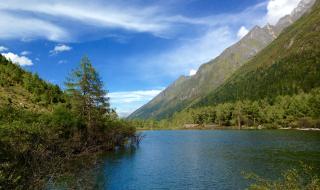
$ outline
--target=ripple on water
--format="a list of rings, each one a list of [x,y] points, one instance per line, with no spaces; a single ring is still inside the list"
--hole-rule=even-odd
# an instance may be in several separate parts
[[[178,131],[148,131],[144,132],[147,136],[142,142],[139,148],[111,153],[106,154],[100,167],[99,174],[96,180],[98,184],[102,184],[104,189],[175,189],[244,189],[248,184],[241,174],[243,171],[250,172],[254,172],[265,177],[273,178],[277,178],[282,170],[298,166],[300,161],[316,166],[320,174],[320,132],[299,131],[263,130],[258,131],[216,130],[212,131],[198,130]]]

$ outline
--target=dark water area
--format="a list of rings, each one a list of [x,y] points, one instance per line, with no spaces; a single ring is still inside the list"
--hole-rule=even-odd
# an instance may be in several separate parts
[[[242,172],[253,172],[266,178],[275,179],[279,178],[283,171],[290,168],[299,167],[301,162],[315,167],[317,173],[320,174],[320,132],[309,131],[277,130],[242,131],[236,130],[179,130],[177,131],[145,131],[146,138],[141,143],[139,148],[123,150],[105,154],[101,159],[101,162],[94,171],[95,175],[93,183],[96,189],[133,189],[137,190],[158,189],[245,189],[248,185],[250,181],[243,178]]]

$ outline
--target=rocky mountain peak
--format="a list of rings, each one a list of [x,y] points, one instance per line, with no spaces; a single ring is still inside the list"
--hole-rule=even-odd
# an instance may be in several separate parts
[[[254,26],[246,36],[236,43],[225,50],[216,58],[205,64],[201,65],[196,75],[192,77],[181,76],[161,93],[147,104],[140,108],[128,117],[133,118],[148,118],[152,117],[160,119],[183,109],[198,98],[203,97],[217,88],[222,84],[236,71],[245,63],[252,58],[259,52],[273,41],[281,33],[283,29],[290,25],[312,7],[316,0],[301,0],[300,4],[290,15],[283,17],[275,26],[268,24],[263,27],[258,26]]]
[[[246,36],[246,38],[254,39],[255,38],[260,35],[260,34],[262,30],[262,28],[256,25],[256,26],[253,27]]]
[[[316,1],[317,0],[301,0],[298,5],[292,12],[290,16],[295,20],[296,20],[302,16],[305,12],[309,11],[312,6],[313,6]]]
[[[278,33],[279,33],[285,28],[290,25],[297,20],[305,13],[308,11],[310,11],[311,7],[313,6],[316,1],[317,0],[301,0],[296,8],[292,11],[290,15],[287,15],[281,18],[275,26]]]
[[[277,36],[277,35],[274,29],[274,26],[270,25],[272,24],[266,23],[268,24],[264,26],[263,29],[270,35],[275,39]]]

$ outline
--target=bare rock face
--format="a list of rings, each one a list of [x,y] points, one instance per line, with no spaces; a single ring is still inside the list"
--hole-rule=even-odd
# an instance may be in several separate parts
[[[283,29],[289,26],[305,13],[310,10],[316,0],[301,0],[298,6],[292,12],[292,13],[281,18],[275,26],[268,24],[263,27],[256,26],[245,36],[239,41],[225,50],[217,57],[211,61],[202,65],[194,76],[188,77],[182,76],[151,101],[131,114],[128,118],[154,118],[159,119],[169,117],[175,112],[183,109],[189,106],[193,101],[206,95],[216,89],[224,82],[238,69],[274,40],[276,39]]]
[[[310,10],[316,1],[317,0],[301,0],[297,7],[291,12],[291,14],[285,16],[278,21],[278,23],[273,27],[275,27],[275,31],[279,34],[282,30],[290,25],[297,20],[307,12],[310,11]]]
[[[292,12],[290,16],[294,19],[292,20],[295,21],[298,19],[304,14],[309,11],[310,11],[311,7],[315,4],[316,0],[300,0],[302,1],[298,4],[297,8],[295,8]]]

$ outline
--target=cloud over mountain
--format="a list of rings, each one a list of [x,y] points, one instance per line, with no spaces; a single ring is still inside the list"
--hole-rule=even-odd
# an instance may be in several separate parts
[[[9,53],[2,53],[3,56],[12,61],[12,62],[17,64],[21,66],[29,66],[33,65],[33,64],[32,60],[25,56],[20,56],[11,52],[7,52]]]
[[[136,109],[136,108],[141,106],[149,101],[157,95],[163,90],[161,89],[157,89],[153,90],[147,90],[131,91],[113,92],[108,94],[108,97],[110,97],[110,101],[112,105],[118,108],[118,113],[123,117],[128,115]]]
[[[245,36],[249,31],[245,26],[241,26],[241,27],[238,32],[237,34],[238,38],[241,38]]]
[[[271,24],[276,24],[280,18],[286,15],[291,13],[294,8],[297,7],[298,3],[302,0],[271,0],[268,2],[267,9],[267,21]]]

